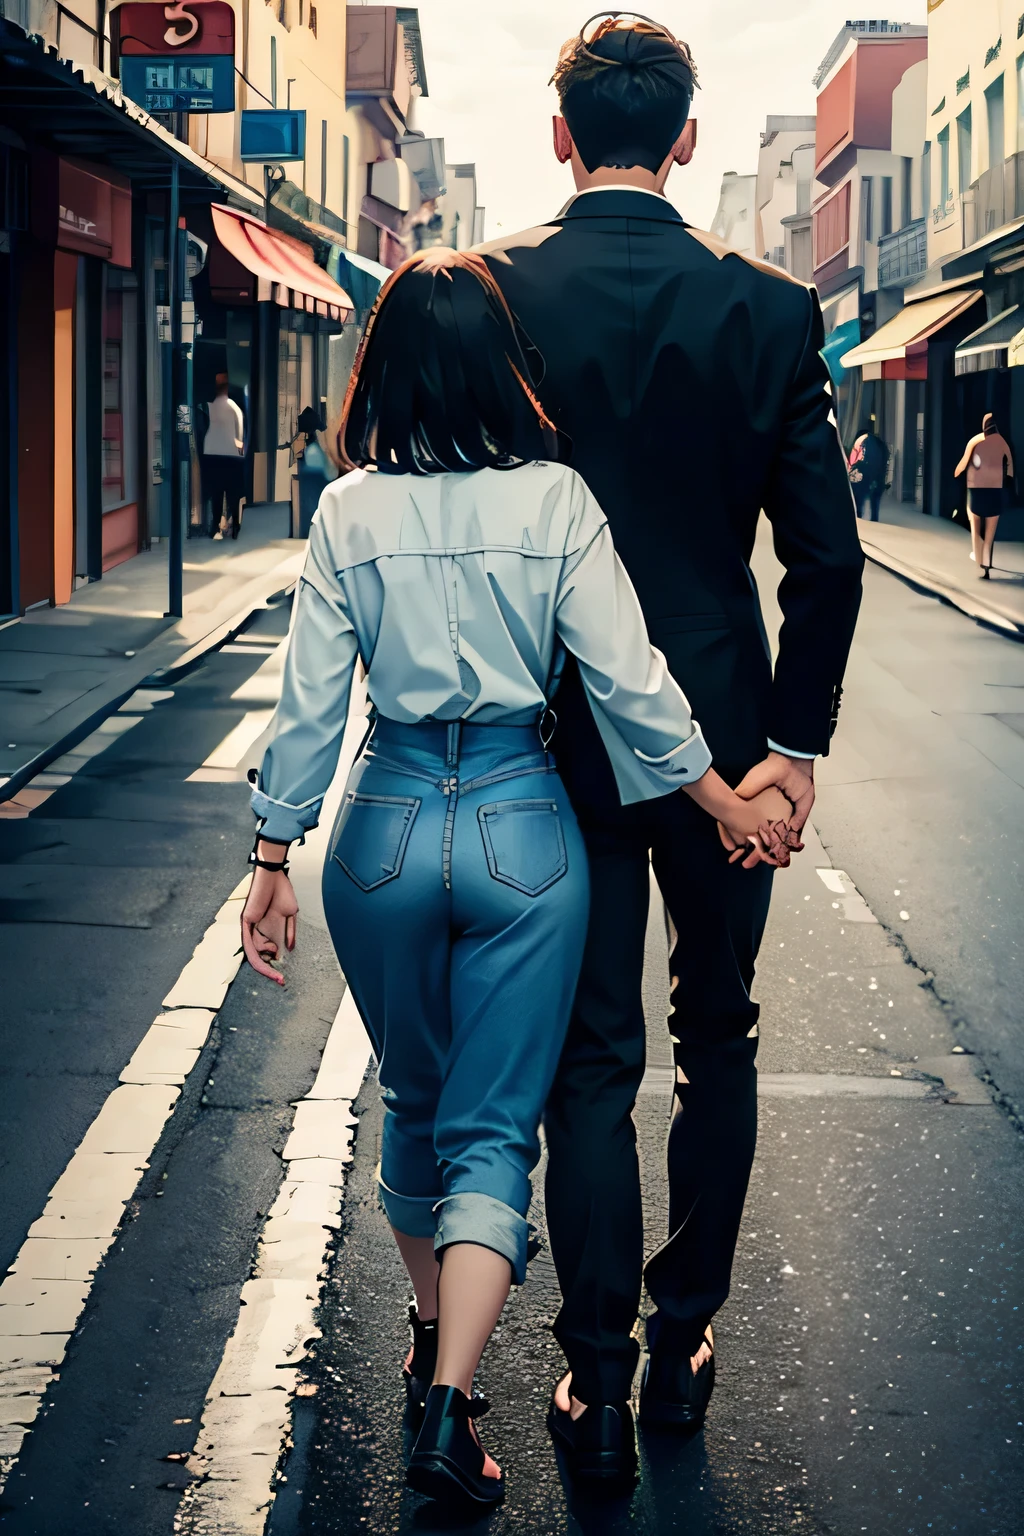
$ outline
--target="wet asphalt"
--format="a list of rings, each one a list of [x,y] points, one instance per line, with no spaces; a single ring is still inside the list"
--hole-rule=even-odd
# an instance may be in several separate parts
[[[402,1486],[406,1283],[378,1209],[373,1181],[381,1117],[372,1080],[364,1084],[338,1242],[326,1278],[316,1341],[266,1523],[273,1536],[317,1532],[669,1533],[890,1532],[1017,1536],[1022,1505],[1021,1132],[1015,1109],[1023,1103],[1020,825],[1024,822],[1024,649],[871,569],[838,738],[821,771],[815,822],[823,840],[779,879],[756,988],[762,1003],[760,1142],[729,1301],[717,1322],[719,1380],[705,1432],[689,1440],[641,1436],[642,1479],[632,1499],[591,1504],[572,1496],[543,1424],[561,1358],[549,1331],[558,1289],[546,1246],[511,1301],[482,1364],[479,1383],[493,1404],[484,1439],[508,1473],[508,1503],[491,1519],[458,1527]],[[284,994],[237,979],[98,1277],[67,1357],[0,1500],[0,1527],[27,1536],[168,1535],[188,1474],[176,1458],[192,1448],[205,1394],[235,1319],[263,1217],[276,1194],[292,1104],[310,1085],[344,985],[321,927],[308,925]],[[7,1265],[215,911],[238,880],[251,833],[244,785],[184,782],[244,712],[230,697],[263,658],[218,652],[25,821],[0,823],[0,945],[3,951],[0,1249]],[[650,1247],[665,1233],[664,1145],[670,1113],[663,920],[653,906],[645,987],[651,1065],[637,1111]],[[820,879],[817,867],[843,869],[878,921]],[[284,611],[259,615],[268,640],[284,632]]]

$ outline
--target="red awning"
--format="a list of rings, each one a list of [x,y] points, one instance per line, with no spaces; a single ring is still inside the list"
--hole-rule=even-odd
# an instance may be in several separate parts
[[[323,315],[336,320],[348,319],[355,307],[348,295],[313,259],[307,246],[282,232],[270,229],[261,221],[243,212],[214,204],[211,210],[215,234],[226,252],[257,279],[257,300],[275,302],[281,305]]]

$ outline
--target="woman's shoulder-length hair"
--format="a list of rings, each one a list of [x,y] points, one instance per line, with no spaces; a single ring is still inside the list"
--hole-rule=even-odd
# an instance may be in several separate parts
[[[435,247],[404,263],[385,282],[374,305],[355,359],[336,436],[336,457],[342,468],[369,467],[391,473],[433,474],[505,467],[556,456],[555,433],[534,392],[540,358],[518,325],[482,256]]]

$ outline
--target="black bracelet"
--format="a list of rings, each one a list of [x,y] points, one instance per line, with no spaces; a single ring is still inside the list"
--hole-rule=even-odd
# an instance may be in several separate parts
[[[248,855],[248,863],[256,867],[270,871],[287,873],[290,867],[288,860],[276,861],[267,861],[260,858],[254,850]]]

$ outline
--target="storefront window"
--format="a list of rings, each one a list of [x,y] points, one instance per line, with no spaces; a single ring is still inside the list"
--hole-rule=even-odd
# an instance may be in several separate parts
[[[135,501],[138,495],[136,469],[136,402],[138,394],[136,375],[137,347],[137,297],[134,273],[107,267],[103,312],[102,508],[104,513]]]
[[[300,326],[302,317],[286,313],[281,316],[279,336],[278,395],[278,448],[289,444],[295,435],[297,418],[301,406],[299,400],[301,335],[296,327],[296,320]]]

